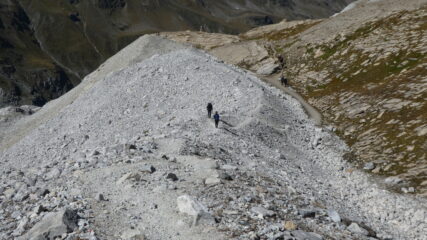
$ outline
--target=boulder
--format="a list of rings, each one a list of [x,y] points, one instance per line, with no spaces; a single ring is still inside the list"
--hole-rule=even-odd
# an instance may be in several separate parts
[[[137,182],[141,181],[141,175],[137,173],[127,173],[125,174],[115,183],[119,185],[124,183],[125,181],[130,180]]]
[[[221,179],[217,177],[209,177],[205,179],[205,184],[208,185],[214,185],[219,184],[221,183]]]
[[[204,212],[207,212],[207,208],[197,201],[192,197],[187,195],[183,195],[177,198],[177,202],[178,208],[180,212],[185,213],[191,216],[195,216],[199,215]]]
[[[392,176],[390,177],[389,177],[384,180],[386,184],[395,185],[402,183],[403,181],[402,179],[396,176]]]
[[[14,188],[9,188],[5,190],[4,189],[3,195],[4,195],[6,199],[13,199],[11,198],[15,195],[16,191]]]
[[[150,165],[143,165],[145,166],[141,167],[140,171],[144,173],[150,173],[150,174],[155,172],[156,170],[154,166]]]
[[[301,240],[323,240],[323,237],[321,235],[311,232],[305,232],[301,230],[296,230],[291,232],[292,236],[296,238],[294,239]]]
[[[356,223],[354,223],[354,222],[350,224],[347,228],[349,231],[353,233],[362,235],[367,236],[369,235],[369,232],[365,229],[361,227]]]
[[[279,69],[279,65],[274,63],[269,63],[267,64],[262,66],[257,70],[257,74],[262,75],[269,75],[273,74]]]
[[[329,217],[330,217],[332,221],[337,223],[341,222],[341,218],[339,214],[334,210],[328,210],[327,212]]]
[[[28,223],[28,221],[29,221],[27,217],[24,217],[19,223],[16,229],[13,231],[12,236],[17,237],[17,236],[21,236],[25,231],[25,228]]]
[[[200,223],[205,224],[214,224],[215,222],[215,218],[210,214],[205,206],[190,196],[186,195],[184,195],[177,198],[177,200],[178,210],[182,213],[188,214],[189,215],[193,217],[193,225],[196,225]]]
[[[316,214],[316,211],[308,209],[301,209],[298,211],[299,215],[300,215],[304,218],[315,218]]]
[[[173,181],[178,181],[178,178],[176,174],[172,173],[168,173],[168,176],[167,174],[166,179],[169,179]]]
[[[78,224],[78,216],[76,211],[68,209],[64,209],[57,212],[48,214],[39,222],[24,235],[17,240],[48,240],[57,238],[62,236],[63,234],[71,232],[78,227],[77,222]]]
[[[368,171],[375,169],[375,164],[373,162],[369,162],[365,164],[363,168],[365,170],[370,170]]]
[[[296,230],[297,226],[296,225],[293,221],[286,221],[284,224],[284,226],[285,230],[289,231]]]
[[[29,197],[29,192],[25,190],[19,190],[21,191],[17,191],[19,192],[15,194],[13,198],[14,201],[19,202],[23,201]]]
[[[260,217],[262,218],[267,217],[271,217],[275,215],[275,212],[264,208],[262,207],[253,207],[251,208],[251,212],[252,212],[256,214]]]
[[[146,240],[146,237],[138,230],[132,229],[128,229],[130,230],[126,230],[122,233],[121,238],[125,240]]]
[[[100,202],[101,201],[106,201],[106,200],[103,194],[99,193],[95,195],[95,200]]]
[[[61,173],[60,169],[56,168],[54,168],[46,174],[45,179],[46,180],[50,180],[58,178],[61,174]]]

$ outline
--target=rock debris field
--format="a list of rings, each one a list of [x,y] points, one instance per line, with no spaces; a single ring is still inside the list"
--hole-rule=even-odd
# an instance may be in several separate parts
[[[310,239],[427,239],[427,205],[425,200],[390,192],[382,188],[381,179],[371,179],[363,172],[356,170],[341,158],[349,149],[326,127],[317,127],[306,115],[298,102],[291,97],[264,83],[252,74],[233,66],[227,65],[206,53],[153,36],[144,36],[105,63],[97,72],[122,59],[137,46],[148,48],[153,42],[169,50],[151,49],[151,54],[136,57],[129,66],[112,72],[101,78],[48,120],[37,126],[0,155],[0,239],[151,239]],[[213,120],[207,118],[206,105],[210,101],[222,117],[219,129],[215,129]],[[34,116],[47,113],[41,109]]]

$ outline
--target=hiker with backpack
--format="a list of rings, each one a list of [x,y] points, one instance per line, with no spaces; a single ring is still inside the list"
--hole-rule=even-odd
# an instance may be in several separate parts
[[[211,118],[211,114],[213,109],[213,105],[210,103],[209,102],[207,106],[208,118]]]
[[[218,128],[219,120],[220,122],[220,117],[218,113],[219,112],[215,112],[214,117],[213,115],[215,122],[215,127]]]
[[[279,79],[282,85],[286,87],[288,86],[288,79],[286,78],[282,75],[281,75],[280,79]]]

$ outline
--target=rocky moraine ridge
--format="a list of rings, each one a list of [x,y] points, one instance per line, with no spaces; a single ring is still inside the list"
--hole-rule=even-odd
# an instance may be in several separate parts
[[[425,199],[397,194],[384,190],[364,173],[353,168],[342,156],[350,150],[327,126],[321,127],[315,125],[295,99],[264,83],[251,73],[234,66],[228,65],[204,52],[155,36],[147,36],[139,39],[105,62],[76,88],[27,117],[22,118],[9,129],[14,135],[1,141],[0,170],[0,239],[158,239],[354,239],[426,239],[427,203]],[[223,118],[219,128],[215,128],[211,119],[206,118],[205,105],[210,101]]]
[[[283,21],[277,24],[260,27],[238,36],[198,32],[180,32],[162,33],[163,36],[176,41],[188,43],[207,51],[228,63],[240,66],[262,76],[264,80],[281,89],[278,79],[282,70],[276,58],[280,55],[284,57],[287,66],[283,71],[291,86],[283,89],[293,95],[296,91],[309,103],[321,113],[323,122],[334,126],[337,134],[348,144],[352,151],[346,158],[356,166],[362,168],[376,176],[389,177],[385,182],[389,187],[398,192],[427,197],[427,103],[426,99],[427,87],[427,36],[426,32],[427,12],[427,0],[408,0],[404,2],[396,0],[360,0],[347,7],[341,12],[327,19],[298,21]]]

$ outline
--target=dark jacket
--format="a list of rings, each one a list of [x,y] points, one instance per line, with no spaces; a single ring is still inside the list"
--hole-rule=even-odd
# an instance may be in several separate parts
[[[219,121],[220,119],[220,118],[219,114],[215,114],[214,117],[215,121]]]

